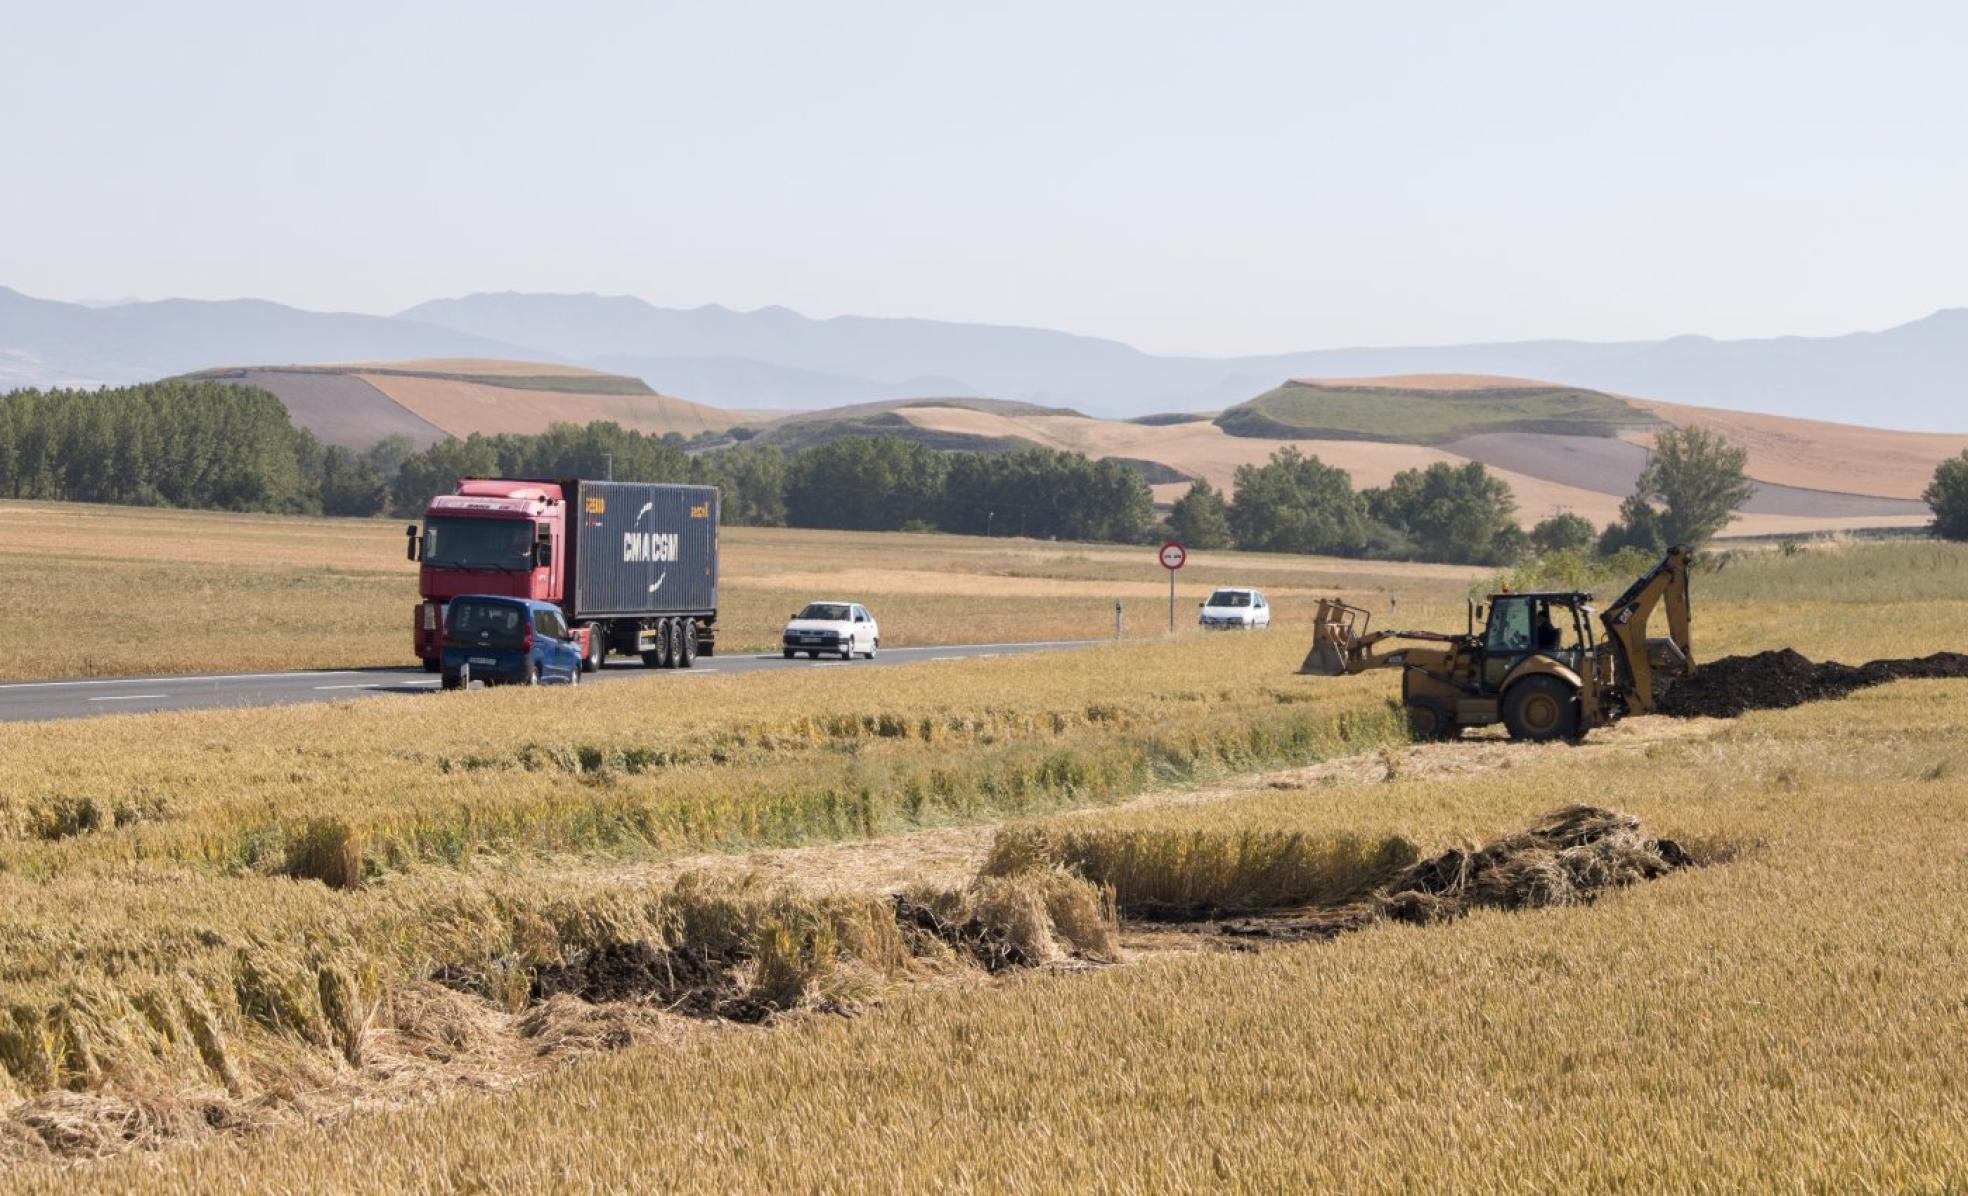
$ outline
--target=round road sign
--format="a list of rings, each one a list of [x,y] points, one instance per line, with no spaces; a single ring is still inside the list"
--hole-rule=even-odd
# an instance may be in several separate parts
[[[1159,559],[1163,567],[1171,571],[1179,570],[1186,563],[1186,549],[1180,543],[1169,542],[1164,544],[1160,550]]]

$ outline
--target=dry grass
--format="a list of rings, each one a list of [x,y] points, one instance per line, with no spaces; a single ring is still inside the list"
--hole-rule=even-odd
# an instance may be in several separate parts
[[[1900,682],[1843,700],[1653,735],[1634,723],[1581,748],[1431,745],[1226,789],[1217,801],[1165,800],[1110,814],[1092,808],[1171,783],[1369,749],[1387,731],[1388,678],[1295,678],[1296,638],[1242,636],[1199,654],[1158,645],[899,670],[872,696],[839,670],[796,677],[704,678],[711,700],[655,712],[636,687],[437,696],[431,702],[164,716],[1,730],[0,827],[0,1092],[16,1109],[0,1139],[86,1155],[189,1136],[192,1146],[69,1169],[18,1166],[0,1181],[21,1190],[225,1191],[364,1188],[819,1190],[1313,1188],[1352,1190],[1950,1190],[1968,1182],[1961,955],[1968,931],[1968,696],[1953,682]],[[1307,891],[1241,878],[1333,878],[1397,839],[1428,853],[1508,835],[1573,802],[1631,812],[1645,828],[1726,863],[1612,891],[1590,904],[1523,912],[1481,909],[1444,926],[1380,925],[1326,944],[1256,953],[1187,952],[1008,984],[899,984],[916,970],[1000,959],[1112,958],[1111,897],[1054,868],[907,899],[936,915],[930,928],[876,892],[798,892],[719,876],[651,884],[639,863],[713,847],[843,839],[1079,809],[1024,833],[1047,864],[1059,843],[1160,843],[1113,872],[1276,901]],[[1968,598],[1830,561],[1866,593],[1793,594],[1775,557],[1730,565],[1732,596],[1698,594],[1698,647],[1710,655],[1785,645],[1857,659],[1954,646]],[[285,878],[290,840],[324,817],[362,838],[365,883],[349,890]],[[783,1030],[676,1033],[668,1007],[786,1020]],[[258,1136],[211,1129],[242,1109],[281,1124]]]
[[[1054,828],[1034,825],[1001,831],[983,868],[988,876],[1020,875],[1035,868],[1062,868],[1111,888],[1122,909],[1136,915],[1202,914],[1338,903],[1359,899],[1389,881],[1417,859],[1415,846],[1398,836],[1368,839],[1347,833],[1321,836],[1289,831],[1148,829],[1127,830],[1077,825]]]

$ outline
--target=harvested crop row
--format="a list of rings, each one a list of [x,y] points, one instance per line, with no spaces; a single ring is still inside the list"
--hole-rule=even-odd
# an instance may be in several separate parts
[[[179,977],[177,992],[158,985],[126,1003],[107,991],[71,994],[70,1001],[47,1007],[15,1005],[0,1018],[0,1077],[23,1098],[0,1116],[0,1163],[51,1157],[98,1157],[186,1138],[304,1120],[403,1091],[409,1076],[412,1100],[458,1084],[511,1083],[567,1055],[613,1049],[680,1033],[685,1019],[761,1024],[793,1013],[845,1013],[910,977],[1118,960],[1117,917],[1111,894],[1072,874],[1053,872],[983,880],[956,890],[918,890],[904,896],[821,896],[687,876],[666,890],[580,904],[501,901],[482,924],[451,935],[454,958],[410,976],[355,948],[243,949],[220,975]]]
[[[1123,915],[1160,921],[1190,918],[1195,928],[1248,937],[1288,939],[1325,938],[1387,920],[1427,924],[1452,920],[1479,908],[1520,909],[1587,904],[1606,892],[1701,862],[1677,841],[1648,836],[1631,814],[1577,804],[1551,812],[1526,829],[1479,848],[1452,848],[1419,861],[1414,846],[1398,835],[1380,839],[1283,833],[1023,828],[1002,831],[984,870],[1006,876],[1031,868],[1063,868],[1116,892]],[[1219,923],[1216,916],[1245,914]]]

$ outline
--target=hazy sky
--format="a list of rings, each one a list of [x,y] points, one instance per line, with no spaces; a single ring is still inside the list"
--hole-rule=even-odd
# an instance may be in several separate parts
[[[93,3],[0,0],[0,284],[55,299],[260,296],[315,308],[384,312],[442,294],[511,289],[631,293],[666,306],[787,304],[810,314],[908,315],[1048,326],[1120,338],[1154,351],[1221,353],[1508,338],[1827,333],[1885,326],[1968,301],[1968,6],[1776,2],[1717,5],[1240,3],[824,4]]]

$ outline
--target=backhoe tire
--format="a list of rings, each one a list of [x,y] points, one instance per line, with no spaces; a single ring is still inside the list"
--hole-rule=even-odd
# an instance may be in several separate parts
[[[1404,708],[1411,735],[1418,742],[1434,742],[1458,738],[1460,729],[1444,705],[1431,699],[1418,699],[1407,704]]]
[[[1537,742],[1577,738],[1581,719],[1580,699],[1576,689],[1561,679],[1545,675],[1535,675],[1519,681],[1503,695],[1501,712],[1503,721],[1511,739]]]

